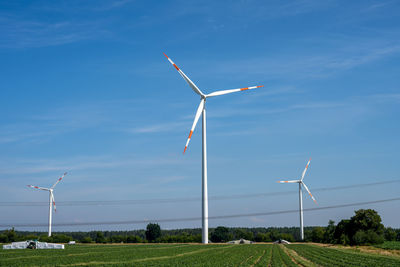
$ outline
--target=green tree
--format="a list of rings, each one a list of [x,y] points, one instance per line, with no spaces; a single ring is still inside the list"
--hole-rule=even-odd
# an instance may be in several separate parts
[[[99,231],[97,231],[96,234],[95,242],[98,243],[105,243],[106,240],[105,239],[103,232]]]
[[[333,243],[335,242],[334,238],[335,226],[335,222],[333,220],[329,220],[328,225],[325,230],[323,241],[325,243]]]
[[[384,242],[384,238],[382,234],[381,236],[372,230],[363,231],[365,230],[358,230],[353,237],[353,244],[360,245],[366,245],[379,244]]]
[[[146,228],[146,233],[145,231],[146,239],[150,242],[155,242],[156,240],[157,239],[161,237],[161,229],[159,225],[155,223],[149,223]]]
[[[127,237],[127,243],[141,243],[143,242],[141,238],[138,236],[130,235],[128,236]]]
[[[8,241],[8,239],[7,235],[3,234],[0,234],[0,243],[7,243]]]
[[[215,228],[213,232],[211,234],[211,241],[214,242],[225,242],[229,241],[229,237],[230,237],[229,233],[229,229],[225,227],[221,226]]]
[[[91,243],[92,241],[92,239],[88,236],[86,237],[84,237],[81,241],[81,243]]]
[[[352,244],[360,245],[363,244],[378,244],[384,242],[384,226],[381,222],[381,218],[379,214],[375,210],[369,209],[364,210],[363,208],[359,210],[355,211],[355,215],[350,219],[350,239]]]
[[[258,242],[271,242],[272,240],[269,232],[267,233],[257,233],[255,237],[255,241]]]
[[[14,229],[15,228],[13,228],[9,230],[5,230],[4,233],[7,237],[8,242],[13,242],[17,241],[18,237]]]
[[[396,241],[397,234],[395,230],[393,228],[389,227],[387,228],[385,228],[384,232],[384,236],[385,240],[390,241]]]
[[[253,232],[243,229],[236,229],[234,232],[234,238],[238,240],[239,239],[254,240],[254,236]]]
[[[334,238],[335,242],[333,243],[336,243],[344,245],[349,245],[350,243],[350,220],[341,220],[336,227],[334,233]]]
[[[124,236],[120,235],[115,235],[111,237],[112,243],[122,243],[126,242],[126,238]]]
[[[47,235],[41,235],[39,238],[40,241],[43,242],[52,242],[52,237],[48,237]]]
[[[384,242],[384,227],[381,222],[381,218],[378,213],[374,210],[370,209],[361,209],[356,211],[355,210],[355,215],[348,220],[343,220],[336,226],[334,234],[335,243],[346,245],[378,244]]]
[[[325,231],[323,227],[314,227],[311,233],[311,240],[314,242],[319,242],[317,243],[323,242],[324,238]]]
[[[292,234],[288,233],[283,233],[281,234],[280,235],[280,239],[282,239],[290,242],[294,242],[295,240]]]
[[[71,237],[64,234],[56,234],[52,236],[52,242],[59,243],[67,243],[73,239]]]

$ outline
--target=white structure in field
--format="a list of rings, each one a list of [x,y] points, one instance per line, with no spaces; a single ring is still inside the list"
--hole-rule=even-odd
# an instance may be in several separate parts
[[[28,240],[29,241],[15,242],[14,242],[10,244],[3,245],[3,249],[27,249],[28,247],[34,249],[64,249],[64,245],[63,244],[59,244],[43,242]]]
[[[302,194],[302,185],[306,189],[313,201],[316,203],[316,201],[315,199],[308,188],[303,181],[305,174],[309,166],[311,159],[312,158],[310,158],[303,172],[300,180],[279,181],[277,182],[279,183],[298,183],[299,185],[299,203],[300,223],[300,236],[301,240],[304,240],[304,236],[303,219],[303,213]]]
[[[230,244],[253,244],[254,242],[249,240],[241,239],[237,240],[233,240],[226,243]]]
[[[292,244],[290,242],[282,239],[278,239],[280,240],[277,240],[273,243],[276,244]]]
[[[56,182],[53,186],[49,188],[46,188],[30,185],[27,186],[29,187],[46,191],[50,192],[49,193],[49,216],[48,231],[48,235],[50,238],[52,229],[51,230],[52,218],[52,205],[54,205],[54,210],[56,213],[56,208],[54,196],[53,191],[55,187],[64,177],[67,173],[66,171]]]
[[[257,86],[234,89],[218,91],[208,94],[204,94],[183,72],[168,56],[164,53],[170,63],[172,64],[182,77],[189,85],[195,93],[199,95],[201,100],[197,110],[193,124],[191,129],[184,149],[184,153],[185,153],[196,125],[201,115],[202,115],[202,243],[208,243],[208,204],[207,181],[207,172],[206,133],[206,112],[205,105],[206,99],[210,97],[223,95],[235,92],[238,92],[251,89],[255,89],[264,86]]]

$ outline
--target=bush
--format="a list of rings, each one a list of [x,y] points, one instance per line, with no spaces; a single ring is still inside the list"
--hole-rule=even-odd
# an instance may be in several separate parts
[[[144,241],[138,236],[129,236],[126,238],[126,242],[129,243],[141,243]]]
[[[46,235],[43,235],[39,237],[39,241],[42,242],[50,242],[54,241],[51,239],[53,238]]]
[[[294,242],[295,240],[292,234],[287,233],[283,233],[280,235],[280,239],[282,239],[290,242]]]
[[[387,228],[385,228],[384,232],[384,236],[386,241],[396,241],[397,234],[395,230],[389,227]]]
[[[59,243],[67,243],[73,239],[71,237],[64,234],[57,234],[52,236],[52,242]]]
[[[7,243],[8,241],[8,239],[7,235],[3,234],[1,234],[0,237],[0,243]]]
[[[92,241],[93,240],[89,237],[84,237],[81,241],[81,243],[91,243]]]
[[[357,231],[353,238],[353,240],[355,245],[364,245],[381,244],[385,241],[384,240],[383,236],[378,234],[372,230],[365,231],[361,230]]]
[[[126,242],[126,238],[124,236],[118,235],[114,235],[116,236],[112,236],[111,239],[112,243],[122,243]]]
[[[211,241],[214,242],[225,242],[229,241],[232,237],[233,236],[229,235],[229,229],[225,227],[221,226],[220,226],[216,228],[215,229],[211,234]]]
[[[321,227],[317,227],[313,228],[313,229],[311,233],[311,240],[314,242],[323,242],[325,233],[325,230]]]
[[[271,236],[269,232],[267,233],[260,233],[256,234],[255,239],[256,242],[272,242]]]

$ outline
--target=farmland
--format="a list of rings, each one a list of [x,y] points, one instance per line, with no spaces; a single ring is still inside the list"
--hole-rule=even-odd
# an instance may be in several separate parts
[[[376,247],[384,249],[396,250],[400,250],[400,242],[398,241],[385,241],[384,243],[380,245],[376,245]]]
[[[393,255],[381,255],[370,253],[365,253],[347,249],[330,248],[309,244],[294,244],[288,245],[258,244],[247,245],[213,244],[208,245],[192,244],[162,244],[124,245],[84,245],[66,246],[66,250],[0,250],[0,266],[102,266],[106,265],[123,266],[214,266],[329,266],[400,266],[400,257]]]

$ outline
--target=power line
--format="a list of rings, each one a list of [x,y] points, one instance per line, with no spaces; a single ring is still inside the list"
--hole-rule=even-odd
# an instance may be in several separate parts
[[[62,201],[56,202],[57,206],[104,206],[127,205],[134,205],[157,204],[168,203],[191,202],[196,202],[202,199],[198,197],[182,197],[180,198],[163,198],[147,199],[125,200],[104,200],[82,201]],[[245,194],[238,194],[214,196],[210,196],[208,200],[217,200],[240,199],[251,198],[266,197],[270,197],[280,195],[284,195],[297,194],[297,191],[282,191],[278,192],[261,193]],[[348,185],[343,186],[329,187],[316,188],[312,190],[313,192],[328,191],[340,190],[352,188],[358,188],[374,186],[386,184],[400,183],[400,179],[396,180],[390,180],[378,182]],[[0,202],[0,207],[29,206],[47,206],[49,202]]]
[[[53,224],[53,226],[84,226],[107,225],[141,224],[153,222],[173,222],[192,221],[196,221],[201,219],[201,217],[184,217],[182,218],[153,219],[151,220],[140,220],[118,221],[90,222],[77,222],[61,223]],[[208,217],[209,220],[222,219],[238,218],[243,217],[264,216],[286,214],[299,212],[298,208],[291,210],[287,210],[264,212],[254,213],[225,215],[211,216]],[[373,204],[383,203],[388,202],[399,201],[400,197],[398,198],[393,198],[380,200],[361,202],[342,204],[320,207],[303,209],[303,211],[308,212],[313,211],[333,209],[340,208]],[[47,224],[0,224],[0,227],[47,227]]]

